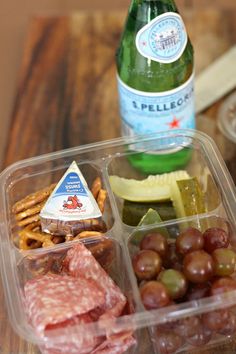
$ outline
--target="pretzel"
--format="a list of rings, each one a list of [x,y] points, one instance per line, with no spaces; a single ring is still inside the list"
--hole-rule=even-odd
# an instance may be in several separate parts
[[[97,197],[97,203],[102,214],[104,211],[105,206],[105,202],[107,195],[107,191],[103,189],[100,189],[100,190]]]
[[[34,215],[33,215],[29,217],[17,222],[17,225],[21,227],[24,227],[33,223],[36,222],[40,221],[40,218],[39,213]]]
[[[64,242],[65,242],[65,237],[63,236],[52,236],[52,240],[53,244],[58,244]]]
[[[48,234],[41,231],[40,228],[40,222],[34,222],[36,223],[32,223],[24,228],[23,230],[19,232],[20,239],[19,241],[19,245],[20,249],[25,250],[27,250],[40,247],[46,247],[54,245],[53,240],[52,242],[53,235]]]
[[[45,205],[45,201],[39,203],[31,208],[24,210],[23,211],[18,213],[15,217],[18,222],[18,225],[20,225],[19,221],[23,220],[24,219],[32,216],[39,213],[44,205]]]
[[[93,195],[96,200],[100,210],[102,213],[104,212],[105,202],[107,195],[107,194],[106,190],[102,189],[102,182],[100,177],[96,177],[92,185],[91,190],[91,191]]]
[[[87,247],[93,255],[103,268],[108,269],[110,266],[114,258],[114,251],[115,253],[114,245],[113,241],[107,238],[103,238],[99,240],[94,241],[96,242],[94,243],[88,244]]]
[[[70,235],[66,235],[65,238],[65,242],[69,242],[73,240],[74,240],[74,236]]]
[[[105,230],[105,226],[102,220],[96,219],[97,218],[92,218],[90,219],[85,219],[81,220],[81,227],[82,231],[101,231]]]
[[[32,193],[27,196],[21,200],[15,203],[12,208],[12,212],[15,214],[17,214],[34,206],[46,200],[49,196],[53,190],[55,188],[56,184],[51,184],[51,185],[34,193]]]
[[[91,191],[95,199],[97,199],[100,189],[101,191],[102,185],[101,179],[100,177],[96,177],[92,184],[91,189]]]
[[[79,239],[83,238],[96,237],[100,236],[101,238],[103,235],[104,234],[98,231],[83,231],[81,232],[72,239]]]
[[[17,222],[17,226],[24,227],[40,220],[40,216],[39,215],[41,210],[46,202],[47,199],[50,194],[55,186],[55,184],[53,184],[43,189],[31,194],[19,201],[13,206],[12,211],[16,213],[15,218]],[[43,199],[42,201],[40,200]]]

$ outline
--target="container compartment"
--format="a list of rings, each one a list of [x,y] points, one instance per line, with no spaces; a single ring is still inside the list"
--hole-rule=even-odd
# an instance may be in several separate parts
[[[222,206],[222,197],[218,183],[209,167],[208,156],[201,142],[188,138],[187,141],[191,154],[188,162],[184,168],[164,174],[146,175],[140,172],[129,163],[129,157],[135,155],[135,152],[128,152],[112,158],[108,165],[107,171],[111,189],[114,195],[115,202],[120,219],[125,224],[129,226],[137,226],[143,215],[145,215],[149,208],[155,209],[158,213],[162,221],[173,220],[188,216],[196,215],[204,213],[224,213],[224,209]],[[173,144],[178,146],[178,142],[183,140],[178,137],[169,140],[169,150],[173,149]],[[158,148],[156,152],[156,159],[158,159]],[[151,143],[155,146],[155,142]],[[168,149],[164,151],[168,153]]]
[[[144,311],[149,311],[152,318],[156,317],[157,326],[150,327],[149,332],[156,353],[174,353],[187,351],[206,344],[212,345],[226,340],[228,336],[234,336],[236,332],[236,306],[234,306],[236,298],[236,240],[235,226],[223,218],[215,216],[194,217],[171,224],[165,223],[139,227],[132,232],[127,242],[131,261],[136,280],[142,306]]]
[[[50,187],[50,193],[67,170],[68,166],[60,166],[50,171],[38,173],[31,171],[31,174],[26,167],[26,173],[23,169],[21,177],[8,186],[7,214],[9,231],[11,236],[11,240],[17,248],[27,250],[27,249],[44,247],[48,245],[64,242],[64,238],[57,235],[51,238],[46,235],[42,234],[39,216],[40,209],[47,200]],[[81,228],[78,222],[78,233],[83,231],[92,231],[105,232],[113,227],[114,219],[111,206],[110,197],[106,191],[106,198],[101,201],[102,207],[102,217],[98,219],[88,220],[81,224]],[[95,180],[99,178],[101,182],[101,187],[105,190],[102,172],[100,166],[92,163],[80,163],[79,167],[87,183],[90,191]],[[21,211],[12,212],[15,203],[22,200]],[[33,193],[34,201],[29,205],[25,199]],[[44,240],[44,236],[48,238],[48,242],[43,243],[40,239]],[[96,197],[99,201],[99,196],[97,193]],[[73,240],[74,236],[69,238]],[[43,197],[46,192],[47,196]]]
[[[14,317],[10,319],[15,330],[29,340],[38,344],[42,350],[47,340],[52,347],[63,346],[61,337],[66,334],[66,342],[68,346],[77,341],[75,337],[80,338],[82,342],[86,344],[86,338],[91,336],[90,340],[99,345],[115,346],[127,347],[127,353],[134,353],[138,342],[138,334],[132,321],[128,320],[135,311],[135,299],[123,250],[122,245],[108,237],[97,239],[86,239],[81,242],[74,242],[56,246],[52,249],[35,250],[22,257],[15,251],[15,266],[8,275],[9,279],[8,295],[14,293],[17,301],[10,301],[11,312]],[[70,298],[74,299],[74,285],[69,292],[70,284],[65,284],[65,290],[61,290],[63,279],[67,280],[68,275],[70,283],[76,281],[77,293],[83,295],[76,301],[76,306],[89,307],[88,311],[76,308],[77,313],[81,311],[79,315],[72,315],[75,304]],[[57,321],[58,312],[63,313],[63,302],[67,303],[67,312]],[[40,328],[46,322],[43,336]],[[90,289],[83,289],[84,284],[92,287]],[[36,326],[37,319],[41,324]],[[90,309],[89,301],[93,302]],[[82,298],[84,293],[88,298]],[[63,350],[67,353],[66,345]],[[82,316],[84,321],[80,322]],[[119,326],[119,319],[122,320]],[[47,310],[49,314],[47,319]]]

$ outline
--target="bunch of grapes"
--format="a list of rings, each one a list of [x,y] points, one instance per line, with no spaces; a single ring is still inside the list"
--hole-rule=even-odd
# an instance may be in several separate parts
[[[180,233],[175,242],[168,242],[166,237],[157,232],[152,232],[145,235],[140,244],[139,250],[132,258],[133,269],[138,280],[141,299],[145,308],[150,310],[187,301],[196,300],[209,296],[220,294],[236,289],[236,280],[232,277],[236,266],[236,254],[230,244],[229,234],[223,229],[216,227],[209,228],[203,233],[196,228],[190,227]],[[157,345],[160,352],[165,354],[174,353],[185,342],[195,346],[204,345],[210,340],[214,332],[225,335],[230,335],[236,332],[236,316],[230,309],[212,311],[202,315],[183,319],[170,324],[158,326],[156,329],[157,333]]]

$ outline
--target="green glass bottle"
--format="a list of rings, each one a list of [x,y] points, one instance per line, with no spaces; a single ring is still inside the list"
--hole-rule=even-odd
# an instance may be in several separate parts
[[[182,19],[173,0],[132,0],[117,53],[116,57],[120,111],[122,122],[122,136],[131,136],[175,129],[195,129],[194,102],[194,61],[193,48],[189,39]],[[191,148],[182,148],[166,154],[164,150],[160,155],[154,151],[149,153],[138,152],[129,156],[131,163],[146,174],[167,172],[181,168],[186,164],[191,155]]]

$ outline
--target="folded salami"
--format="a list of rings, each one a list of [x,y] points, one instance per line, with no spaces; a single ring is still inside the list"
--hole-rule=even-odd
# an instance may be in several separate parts
[[[127,303],[127,299],[112,279],[95,259],[89,250],[85,247],[83,243],[76,243],[67,253],[60,268],[60,273],[57,274],[49,273],[41,275],[27,281],[24,288],[25,302],[28,317],[31,324],[40,338],[45,340],[45,344],[39,348],[43,354],[115,354],[124,353],[130,346],[135,345],[136,342],[132,331],[127,331],[120,333],[114,335],[110,329],[106,327],[106,320],[112,320],[122,315]],[[83,330],[70,332],[70,328],[79,325],[83,325],[95,322],[99,323],[101,327],[104,326],[106,333],[102,336],[97,336],[96,333]],[[55,340],[48,340],[52,329],[62,330],[67,334],[63,343],[59,343]]]

